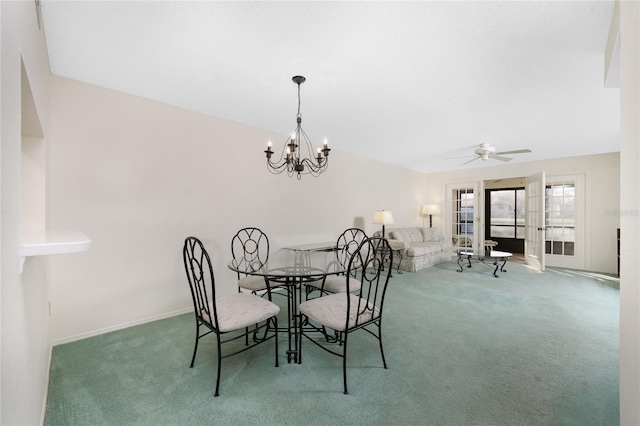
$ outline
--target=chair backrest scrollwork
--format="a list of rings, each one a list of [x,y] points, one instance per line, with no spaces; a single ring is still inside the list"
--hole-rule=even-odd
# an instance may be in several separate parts
[[[366,234],[362,229],[356,228],[348,228],[338,237],[335,248],[337,260],[341,263],[346,266],[352,258],[353,254],[357,252],[363,240],[367,238]]]
[[[269,241],[267,235],[258,228],[252,227],[248,227],[240,230],[233,237],[231,243],[231,250],[234,263],[242,269],[250,271],[251,270],[257,271],[268,261],[269,253]],[[237,277],[240,278],[240,272]]]
[[[391,273],[391,266],[385,267],[385,263],[393,264],[393,253],[387,240],[380,237],[373,237],[364,239],[352,255],[348,263],[347,284],[347,294],[350,294],[350,280],[357,279],[362,285],[357,293],[358,299],[347,297],[347,312],[353,312],[351,304],[353,300],[357,300],[355,323],[347,316],[346,328],[353,328],[381,316],[385,297]]]
[[[202,242],[197,237],[188,237],[185,241],[183,249],[183,259],[186,273],[193,301],[195,314],[200,320],[217,329],[218,325],[216,305],[215,283],[212,264],[209,256]]]

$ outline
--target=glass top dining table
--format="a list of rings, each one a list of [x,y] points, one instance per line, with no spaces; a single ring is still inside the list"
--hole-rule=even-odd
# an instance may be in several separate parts
[[[272,281],[285,283],[293,279],[297,281],[305,281],[318,279],[328,275],[341,274],[346,272],[347,265],[341,261],[334,251],[304,251],[285,249],[269,254],[267,261],[263,262],[254,261],[248,262],[243,259],[235,259],[228,263],[229,269],[244,274],[263,276],[268,277]]]
[[[302,294],[305,287],[304,283],[321,279],[329,275],[345,274],[348,265],[341,261],[337,251],[306,251],[283,249],[269,254],[269,258],[265,262],[255,261],[250,262],[243,259],[235,259],[229,262],[228,267],[232,270],[243,274],[263,276],[280,287],[286,288],[288,301],[287,312],[287,328],[278,331],[286,331],[288,335],[288,345],[287,356],[288,362],[301,363],[300,351],[302,326],[301,319],[298,309],[299,305],[302,301]]]

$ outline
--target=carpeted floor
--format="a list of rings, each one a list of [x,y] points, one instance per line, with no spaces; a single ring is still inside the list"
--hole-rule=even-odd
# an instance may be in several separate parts
[[[384,371],[376,342],[365,333],[356,333],[349,345],[349,396],[342,393],[341,360],[305,343],[303,365],[287,364],[284,354],[287,339],[281,338],[280,368],[273,367],[273,346],[268,344],[222,362],[221,396],[213,399],[215,380],[215,338],[202,340],[194,369],[188,369],[195,331],[191,313],[55,347],[52,360],[45,425],[234,425],[353,424],[436,425],[615,425],[619,423],[618,378],[619,296],[615,278],[575,271],[552,269],[540,274],[517,262],[507,264],[508,272],[492,278],[489,268],[478,265],[459,274],[456,262],[449,262],[414,273],[395,274],[390,285],[383,321],[384,344],[389,369]]]

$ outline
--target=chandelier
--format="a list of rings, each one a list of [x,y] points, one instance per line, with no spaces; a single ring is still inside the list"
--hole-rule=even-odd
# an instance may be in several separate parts
[[[298,85],[298,109],[296,117],[297,125],[293,133],[287,140],[283,148],[277,161],[272,160],[273,151],[271,140],[268,141],[267,149],[265,152],[267,160],[267,167],[270,172],[275,174],[279,174],[285,171],[290,177],[296,175],[299,180],[303,174],[310,174],[313,176],[318,176],[328,168],[328,157],[330,150],[325,139],[322,147],[318,147],[314,157],[313,145],[302,128],[302,116],[300,112],[300,85],[306,81],[305,77],[301,76],[295,76],[291,79]]]

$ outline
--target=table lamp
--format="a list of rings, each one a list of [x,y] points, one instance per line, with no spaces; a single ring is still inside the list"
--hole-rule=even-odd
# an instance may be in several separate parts
[[[382,237],[385,238],[385,225],[394,223],[391,211],[379,210],[375,212],[373,219],[373,224],[382,225]]]
[[[429,215],[429,226],[431,229],[432,225],[432,215],[438,215],[441,213],[440,208],[440,206],[435,204],[427,204],[421,206],[421,210],[420,214],[423,216]]]

